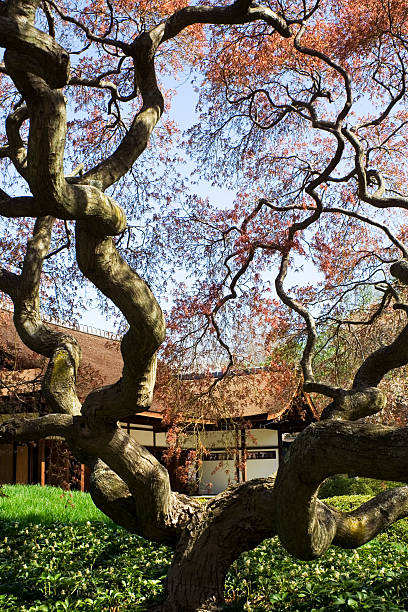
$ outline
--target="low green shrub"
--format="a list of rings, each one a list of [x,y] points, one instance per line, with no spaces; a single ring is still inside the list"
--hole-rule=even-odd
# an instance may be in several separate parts
[[[322,499],[335,496],[354,495],[368,495],[373,496],[387,489],[402,485],[402,483],[390,481],[381,481],[367,478],[355,477],[349,477],[346,475],[337,475],[328,479],[320,486],[318,496]]]

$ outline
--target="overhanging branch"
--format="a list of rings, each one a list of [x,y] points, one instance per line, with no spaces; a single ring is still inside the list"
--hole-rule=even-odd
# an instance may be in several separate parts
[[[280,466],[275,486],[276,496],[277,528],[283,544],[289,552],[302,559],[311,559],[321,556],[334,541],[347,543],[347,547],[356,547],[372,538],[382,529],[407,514],[408,506],[408,486],[386,495],[381,494],[353,513],[342,514],[319,501],[316,496],[319,485],[328,477],[341,473],[378,479],[406,481],[408,464],[408,428],[399,429],[379,425],[332,421],[312,424],[298,436],[292,444],[288,455]],[[363,518],[366,510],[371,523]],[[383,516],[382,507],[387,515]]]

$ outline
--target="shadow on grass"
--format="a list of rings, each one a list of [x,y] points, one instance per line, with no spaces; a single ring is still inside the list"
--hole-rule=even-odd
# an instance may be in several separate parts
[[[14,519],[0,511],[0,521],[4,523],[17,524],[20,526],[24,526],[43,525],[47,527],[50,527],[54,525],[71,525],[75,526],[84,525],[88,522],[80,517],[67,518],[59,520],[40,511],[32,511],[25,514],[21,514],[16,518]],[[109,519],[108,521],[100,520],[102,521],[92,520],[92,525],[96,525],[105,526],[114,529],[122,529]]]

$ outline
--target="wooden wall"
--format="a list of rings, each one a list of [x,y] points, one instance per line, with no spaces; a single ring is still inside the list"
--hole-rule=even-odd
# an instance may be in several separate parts
[[[2,444],[0,447],[0,484],[7,484],[13,482],[13,444]]]
[[[16,484],[28,484],[29,480],[28,478],[29,468],[29,450],[27,445],[18,445],[16,448],[16,475],[15,480]]]
[[[74,461],[64,442],[57,440],[39,440],[38,445],[30,444],[0,444],[0,484],[35,484],[59,486],[63,488],[78,488],[83,491],[88,491],[90,471],[86,466]]]

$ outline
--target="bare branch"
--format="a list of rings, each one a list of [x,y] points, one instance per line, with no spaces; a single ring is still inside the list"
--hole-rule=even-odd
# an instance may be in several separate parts
[[[340,65],[332,60],[329,56],[322,52],[305,46],[301,44],[301,39],[307,27],[303,23],[294,40],[294,45],[297,50],[303,54],[320,59],[338,73],[342,78],[344,83],[346,95],[346,100],[341,111],[338,115],[336,122],[336,127],[339,128],[348,114],[351,108],[353,102],[350,78],[346,70]]]
[[[44,260],[49,259],[65,249],[69,249],[71,245],[71,233],[68,227],[68,225],[66,221],[64,221],[65,230],[67,239],[66,243],[49,253],[44,257]]]
[[[69,437],[73,432],[73,418],[68,415],[59,415],[54,414],[32,419],[20,418],[15,418],[0,425],[0,443],[11,443],[15,441],[28,442],[28,441],[37,440],[50,436],[58,435],[64,437]]]
[[[88,27],[79,20],[65,13],[51,0],[45,0],[46,3],[52,6],[61,19],[67,22],[73,24],[82,30],[90,41],[102,43],[108,45],[113,46],[120,49],[126,53],[129,49],[129,45],[120,41],[116,39],[111,39],[104,35],[100,36],[95,35]],[[108,32],[109,32],[111,28],[108,28]]]
[[[354,131],[348,128],[342,128],[342,132],[353,147],[355,151],[355,164],[359,190],[358,189],[359,196],[363,201],[378,208],[396,207],[408,209],[408,197],[402,196],[398,197],[388,196],[384,195],[386,190],[382,175],[378,171],[373,169],[367,170],[365,166],[365,162],[364,147]],[[370,193],[369,189],[370,183],[374,179],[378,186],[374,193]]]
[[[405,245],[393,235],[389,228],[384,224],[377,221],[371,218],[356,212],[341,208],[337,207],[323,207],[323,212],[337,213],[357,219],[374,227],[376,227],[384,232],[392,243],[400,250],[403,256],[408,258],[408,251]]]
[[[55,39],[56,32],[55,31],[55,24],[53,16],[48,6],[46,1],[42,1],[42,8],[46,17],[48,25],[48,32],[51,37]]]
[[[130,47],[122,47],[122,51],[133,58],[136,80],[144,104],[134,119],[130,128],[121,143],[113,154],[95,167],[84,174],[78,184],[97,183],[103,191],[124,175],[131,167],[146,147],[152,131],[162,115],[164,104],[163,97],[158,87],[154,65],[154,55],[160,44],[174,37],[187,27],[195,23],[209,23],[220,24],[247,23],[259,20],[263,20],[271,25],[283,36],[287,37],[291,36],[290,28],[282,18],[268,8],[264,7],[250,8],[245,11],[247,3],[239,2],[227,7],[209,7],[203,6],[187,7],[178,11],[162,23],[154,27],[148,32],[144,32],[137,37]]]

